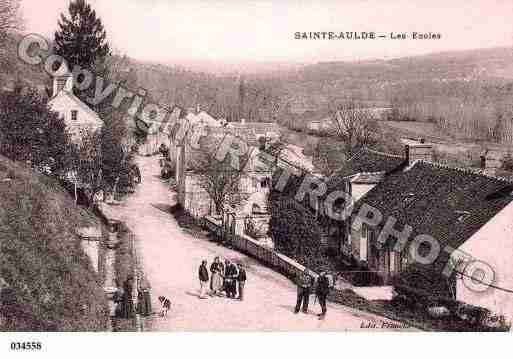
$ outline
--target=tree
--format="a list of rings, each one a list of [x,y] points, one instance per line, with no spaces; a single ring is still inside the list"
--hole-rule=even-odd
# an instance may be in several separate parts
[[[9,32],[21,30],[23,27],[23,21],[21,17],[20,8],[20,0],[0,0],[0,43],[3,44],[6,36]]]
[[[332,116],[336,131],[336,135],[343,143],[343,152],[347,159],[357,151],[366,146],[370,146],[376,143],[376,139],[379,129],[377,121],[369,110],[356,106],[354,103],[350,102],[345,104],[337,106]]]
[[[70,165],[71,141],[69,135],[66,131],[63,119],[59,117],[57,113],[50,111],[46,103],[36,91],[31,89],[23,90],[18,86],[13,92],[2,93],[0,97],[0,153],[9,158],[16,161],[30,161],[33,167],[45,168],[53,173],[65,171]]]
[[[223,214],[226,206],[234,206],[242,202],[246,198],[245,194],[240,192],[240,184],[241,180],[245,174],[245,166],[247,162],[247,157],[240,158],[239,168],[237,169],[232,166],[230,153],[226,155],[223,161],[219,161],[216,157],[217,142],[215,138],[210,138],[213,136],[209,136],[200,142],[201,149],[193,153],[190,160],[190,164],[192,171],[196,176],[198,185],[207,193],[214,204],[216,213]]]
[[[284,196],[276,192],[271,194],[270,203],[271,218],[269,225],[269,230],[277,251],[293,258],[307,267],[315,270],[327,264],[326,256],[323,252],[321,244],[321,229],[317,221],[310,211],[292,198]]]
[[[103,62],[110,53],[110,48],[107,39],[107,35],[100,18],[97,17],[95,12],[85,0],[75,0],[70,2],[69,9],[69,18],[62,14],[58,24],[59,29],[55,34],[55,45],[54,52],[63,57],[71,68],[75,65],[78,65],[85,69],[94,69],[98,62]]]
[[[104,125],[101,134],[102,169],[103,173],[103,182],[106,187],[112,189],[117,185],[117,189],[125,187],[128,183],[127,179],[129,170],[128,155],[130,151],[126,144],[127,133],[128,131],[126,123],[122,115],[117,112],[112,112],[104,116]]]
[[[81,134],[81,142],[75,147],[73,168],[76,178],[79,183],[88,184],[91,190],[88,200],[89,203],[93,203],[93,195],[103,188],[102,179],[102,163],[101,140],[101,136],[100,132],[93,132],[85,129]]]
[[[13,71],[13,65],[16,61],[10,53],[9,33],[18,31],[23,29],[23,21],[20,12],[20,0],[0,0],[0,66],[4,72],[8,72]]]

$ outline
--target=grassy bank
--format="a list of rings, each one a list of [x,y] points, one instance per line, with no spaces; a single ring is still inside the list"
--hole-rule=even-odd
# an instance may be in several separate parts
[[[0,156],[0,281],[2,288],[2,303],[0,304],[1,330],[14,331],[101,331],[107,328],[107,305],[99,277],[95,272],[88,258],[80,247],[79,237],[76,232],[80,227],[98,225],[99,221],[88,211],[76,206],[72,198],[51,178],[35,173],[29,168]]]

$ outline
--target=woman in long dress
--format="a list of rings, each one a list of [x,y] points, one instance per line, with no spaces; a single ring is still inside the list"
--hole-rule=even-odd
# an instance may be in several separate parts
[[[219,257],[216,257],[210,268],[211,274],[211,281],[212,295],[220,295],[222,290],[223,285],[224,267]]]

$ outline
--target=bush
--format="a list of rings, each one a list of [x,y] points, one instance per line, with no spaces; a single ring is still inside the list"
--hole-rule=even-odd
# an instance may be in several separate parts
[[[34,89],[24,90],[18,88],[12,92],[1,92],[0,97],[0,153],[10,159],[23,162],[29,161],[34,168],[41,168],[46,167],[52,172],[65,170],[72,164],[70,155],[72,146],[69,135],[66,131],[64,122],[55,112],[51,112],[47,106],[46,102]]]
[[[453,278],[449,279],[439,272],[428,266],[416,265],[412,265],[402,272],[396,277],[392,279],[392,283],[397,294],[397,300],[406,304],[411,304],[415,306],[426,308],[430,306],[436,306],[440,305],[453,307],[454,303],[455,283]]]

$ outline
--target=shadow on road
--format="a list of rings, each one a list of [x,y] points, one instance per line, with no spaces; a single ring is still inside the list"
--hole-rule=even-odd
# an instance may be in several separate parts
[[[200,298],[199,293],[188,291],[183,292],[187,295],[198,298],[198,299]]]
[[[300,312],[295,315],[298,315],[303,314],[301,315],[315,316],[316,318],[317,314],[311,309],[313,308],[309,307],[314,305],[313,301],[308,307],[308,312],[306,313],[301,312],[303,311],[298,311]],[[285,309],[293,314],[296,307],[292,305],[287,305],[281,304],[277,306],[284,309]]]
[[[159,203],[155,203],[157,204],[152,203],[151,206],[167,214],[172,214],[173,212],[173,206],[167,204]]]

